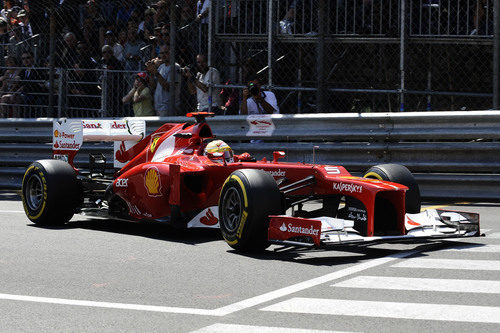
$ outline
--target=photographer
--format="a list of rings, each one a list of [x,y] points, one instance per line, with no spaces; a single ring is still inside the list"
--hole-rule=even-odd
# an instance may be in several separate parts
[[[220,75],[217,69],[208,66],[207,60],[205,55],[199,54],[196,58],[197,66],[199,71],[195,77],[189,68],[185,68],[183,75],[187,78],[189,91],[192,94],[197,96],[197,111],[210,111],[219,114],[221,105],[220,92],[220,88],[212,88],[211,96],[209,93],[209,83],[214,84],[220,84]]]
[[[240,109],[240,114],[275,114],[279,113],[279,108],[277,104],[277,100],[274,93],[270,91],[262,91],[259,81],[257,79],[249,82],[247,86],[243,91],[243,100]]]

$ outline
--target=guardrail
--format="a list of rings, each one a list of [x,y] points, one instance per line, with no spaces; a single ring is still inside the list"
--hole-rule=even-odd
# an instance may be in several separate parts
[[[217,137],[228,142],[237,154],[246,151],[259,159],[263,157],[270,159],[274,150],[286,151],[288,161],[313,162],[313,148],[316,163],[342,165],[357,176],[374,164],[395,163],[406,165],[415,175],[424,197],[483,200],[494,201],[500,199],[500,111],[467,111],[463,112],[435,112],[403,113],[270,115],[275,128],[271,136],[248,137],[249,125],[245,116],[228,116],[212,118],[208,121]],[[25,168],[34,160],[51,157],[52,119],[14,119],[0,120],[0,188],[19,189]],[[88,167],[88,153],[105,153],[110,168],[112,165],[112,146],[108,143],[86,143],[76,157],[77,166]],[[157,118],[147,118],[147,133],[151,132],[165,122],[186,122],[186,117]],[[257,144],[250,139],[258,139]]]

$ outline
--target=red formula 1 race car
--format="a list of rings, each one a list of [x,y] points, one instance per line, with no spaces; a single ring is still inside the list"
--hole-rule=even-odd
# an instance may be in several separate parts
[[[275,150],[271,161],[264,159],[257,161],[248,154],[235,155],[223,141],[215,140],[211,129],[204,118],[211,114],[195,113],[196,122],[167,123],[146,137],[144,120],[70,120],[54,123],[53,144],[54,159],[36,161],[29,166],[23,178],[22,196],[25,212],[30,220],[38,224],[65,224],[76,213],[103,216],[131,221],[157,221],[180,227],[219,227],[226,242],[235,249],[245,251],[264,249],[271,243],[302,247],[324,248],[339,245],[459,237],[471,237],[480,235],[478,214],[430,209],[420,213],[420,195],[418,186],[408,169],[400,165],[386,164],[373,167],[362,177],[354,177],[342,166],[279,162],[286,154]],[[74,158],[84,141],[115,141],[115,167],[122,167],[113,175],[106,175],[104,156],[90,155],[88,171],[75,169]]]

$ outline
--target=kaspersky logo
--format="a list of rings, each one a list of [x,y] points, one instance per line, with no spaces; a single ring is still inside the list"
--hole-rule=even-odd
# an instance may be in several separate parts
[[[341,192],[358,193],[362,193],[362,191],[363,187],[360,185],[351,184],[339,183],[333,183],[333,189],[338,191]]]
[[[319,233],[319,229],[315,229],[312,225],[308,228],[301,227],[299,226],[295,226],[291,223],[288,224],[288,227],[284,222],[280,228],[281,232],[287,232],[305,235],[310,235],[317,236]]]

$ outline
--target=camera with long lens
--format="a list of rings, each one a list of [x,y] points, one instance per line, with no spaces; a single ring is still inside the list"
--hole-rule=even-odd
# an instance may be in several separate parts
[[[260,90],[260,88],[254,83],[250,83],[248,86],[249,91],[251,95],[256,96],[259,94]]]

